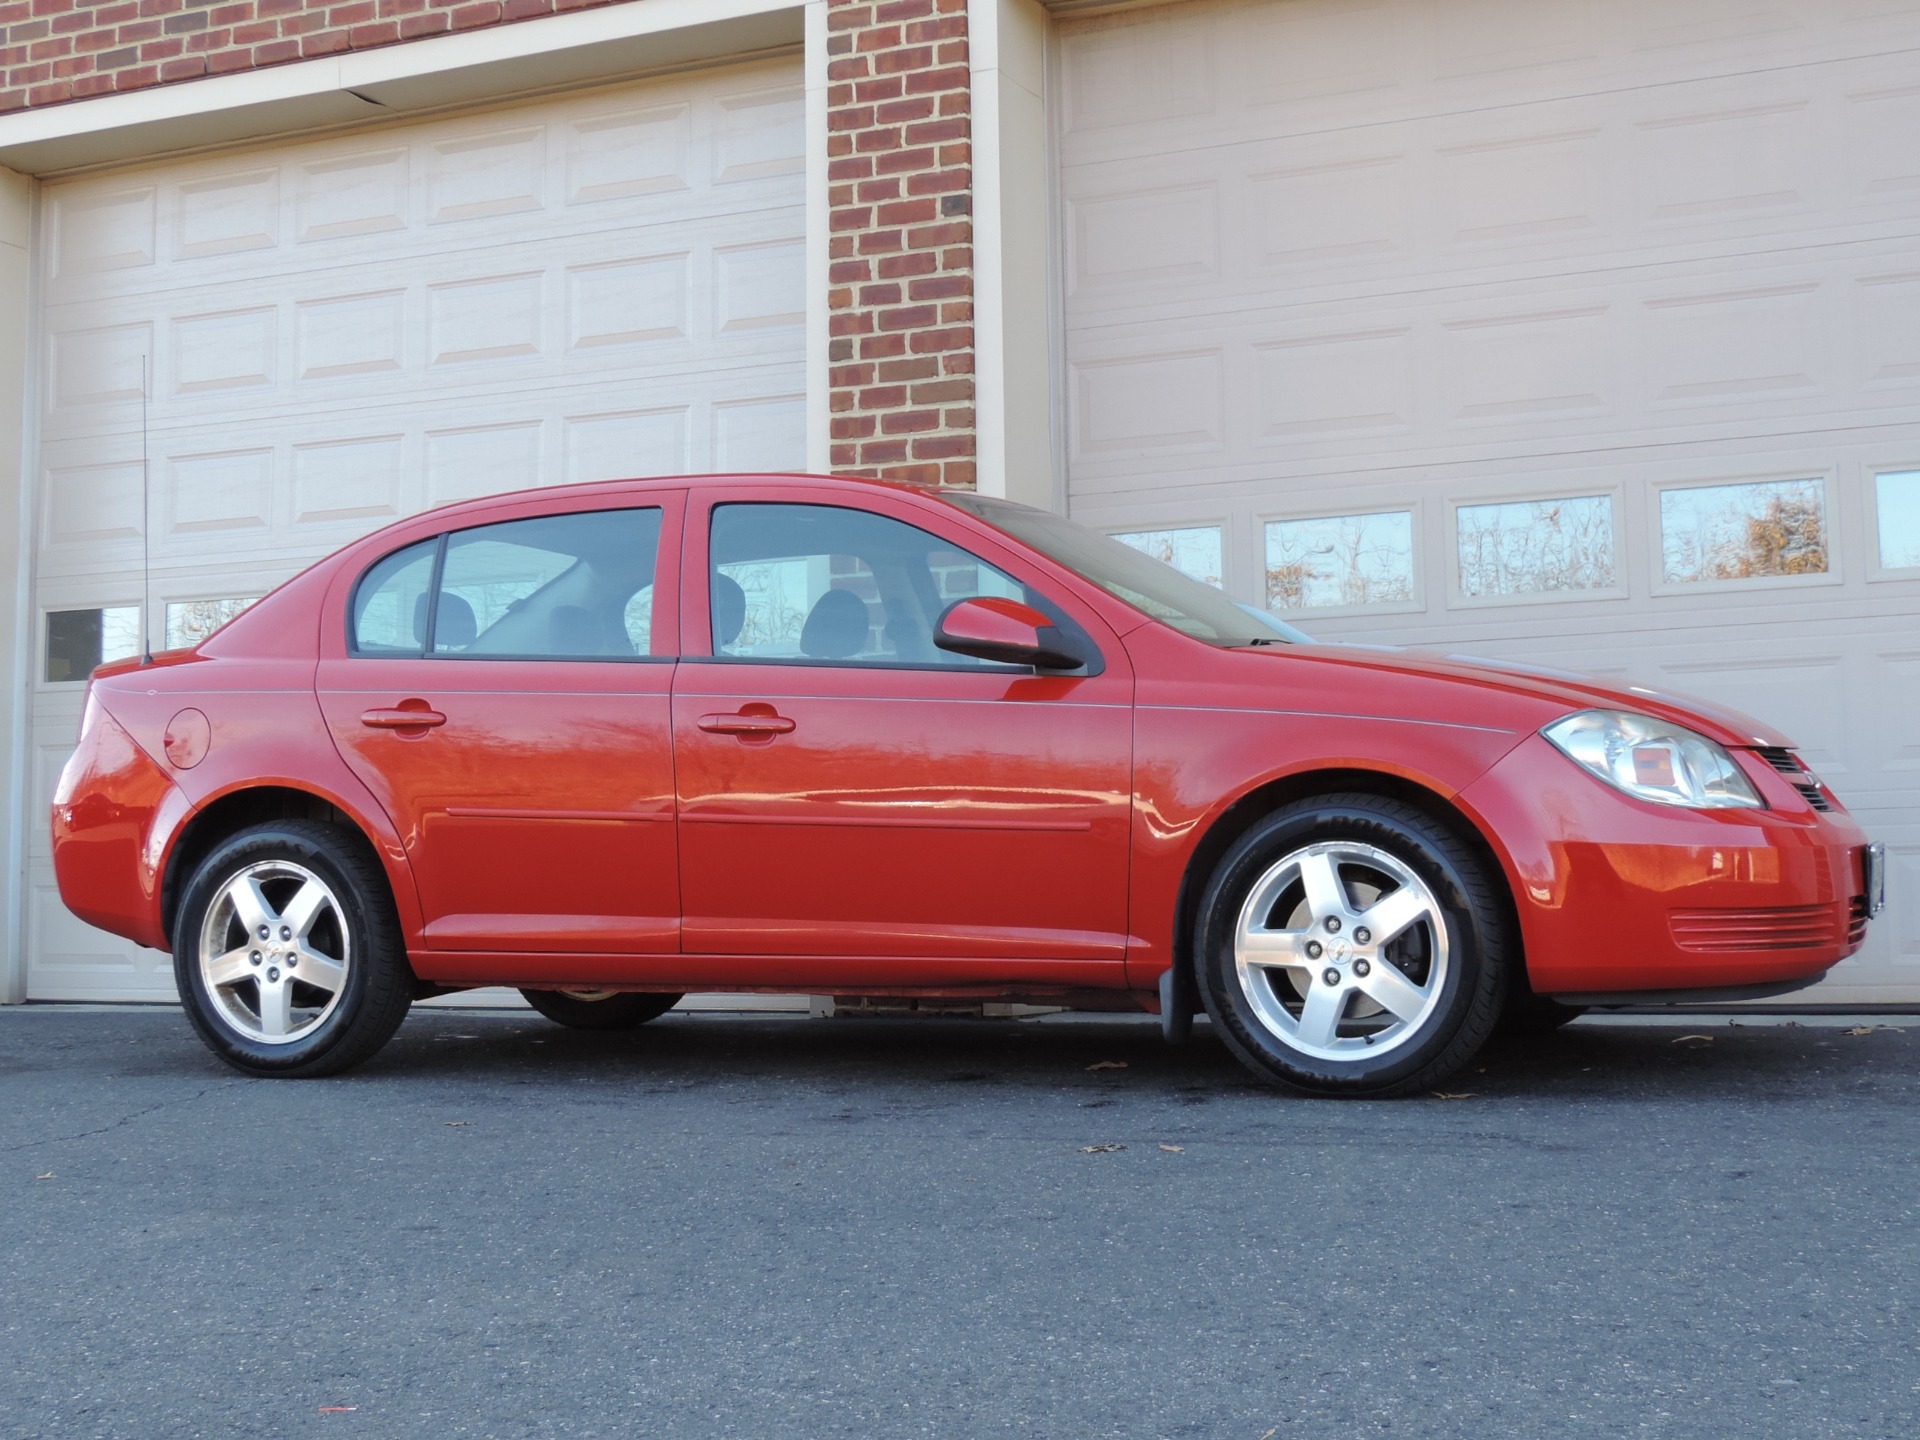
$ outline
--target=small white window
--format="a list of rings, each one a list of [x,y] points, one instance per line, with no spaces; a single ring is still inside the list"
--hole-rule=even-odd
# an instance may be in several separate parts
[[[50,683],[85,681],[98,665],[138,654],[142,651],[141,614],[139,606],[112,606],[47,612],[45,678]]]
[[[1217,588],[1223,588],[1223,549],[1221,529],[1215,526],[1206,526],[1134,531],[1114,534],[1113,538],[1162,562],[1194,579]]]
[[[222,626],[256,602],[258,597],[201,600],[168,603],[165,612],[165,647],[169,649],[187,648],[198,644]]]
[[[1606,495],[1459,506],[1455,513],[1460,592],[1471,597],[1613,589],[1616,583],[1612,500]]]
[[[1670,584],[1825,574],[1830,567],[1824,482],[1815,478],[1664,490],[1659,494],[1663,579]]]
[[[1920,568],[1920,471],[1884,472],[1876,476],[1876,499],[1880,568],[1884,570]]]
[[[1414,596],[1413,521],[1411,510],[1270,521],[1265,528],[1267,605],[1277,611],[1365,606],[1409,602]]]

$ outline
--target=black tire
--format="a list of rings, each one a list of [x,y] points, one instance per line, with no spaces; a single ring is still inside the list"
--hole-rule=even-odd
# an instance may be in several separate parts
[[[1549,997],[1536,995],[1528,991],[1520,991],[1510,996],[1497,1025],[1496,1034],[1503,1038],[1538,1038],[1550,1035],[1587,1012],[1587,1007],[1567,1005]]]
[[[635,1028],[664,1014],[683,998],[682,994],[648,993],[601,990],[548,990],[523,988],[520,993],[534,1009],[549,1019],[569,1028],[594,1031],[625,1030]]]
[[[1385,1098],[1434,1088],[1468,1062],[1495,1029],[1507,988],[1508,915],[1497,872],[1451,831],[1414,806],[1370,794],[1336,794],[1294,802],[1255,825],[1222,857],[1198,908],[1194,955],[1202,1000],[1230,1049],[1259,1076],[1286,1088],[1320,1096]],[[1366,922],[1370,917],[1384,932],[1376,939]]]
[[[228,837],[200,862],[185,890],[175,923],[174,958],[177,986],[189,1020],[214,1054],[245,1074],[264,1077],[307,1078],[339,1073],[368,1059],[389,1040],[409,1011],[414,984],[385,872],[360,838],[336,826],[305,820],[282,820],[255,825]],[[274,933],[261,937],[241,914],[243,890],[266,898]],[[310,881],[318,881],[324,897],[315,903]],[[284,1008],[269,998],[284,995]]]

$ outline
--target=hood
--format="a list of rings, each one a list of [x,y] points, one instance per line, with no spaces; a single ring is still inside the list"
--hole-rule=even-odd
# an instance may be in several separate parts
[[[1370,669],[1455,680],[1565,706],[1568,711],[1602,708],[1635,712],[1688,727],[1726,746],[1793,748],[1793,742],[1776,729],[1738,711],[1697,698],[1553,668],[1427,650],[1357,644],[1286,647],[1286,653]],[[1248,653],[1277,653],[1265,648]]]

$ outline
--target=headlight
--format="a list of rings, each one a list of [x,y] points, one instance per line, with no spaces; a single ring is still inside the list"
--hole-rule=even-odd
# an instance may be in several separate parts
[[[1656,803],[1694,808],[1761,808],[1765,804],[1724,747],[1686,728],[1630,712],[1591,710],[1564,717],[1541,732],[1562,752],[1592,774],[1631,796]]]

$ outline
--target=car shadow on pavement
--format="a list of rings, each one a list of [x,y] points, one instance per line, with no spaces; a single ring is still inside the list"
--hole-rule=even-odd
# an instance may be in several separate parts
[[[1046,1090],[1063,1085],[1187,1100],[1196,1094],[1277,1094],[1248,1073],[1204,1023],[1187,1046],[1168,1047],[1153,1020],[1083,1016],[1036,1021],[899,1018],[832,1020],[680,1013],[628,1033],[579,1033],[519,1013],[441,1012],[413,1016],[388,1048],[356,1074],[389,1081],[418,1076],[686,1085],[747,1084]],[[1434,1094],[1437,1098],[1662,1098],[1670,1100],[1763,1100],[1920,1091],[1920,1042],[1898,1022],[1863,1021],[1856,1025],[1732,1022],[1725,1017],[1700,1017],[1697,1023],[1592,1017],[1543,1037],[1498,1037]]]

